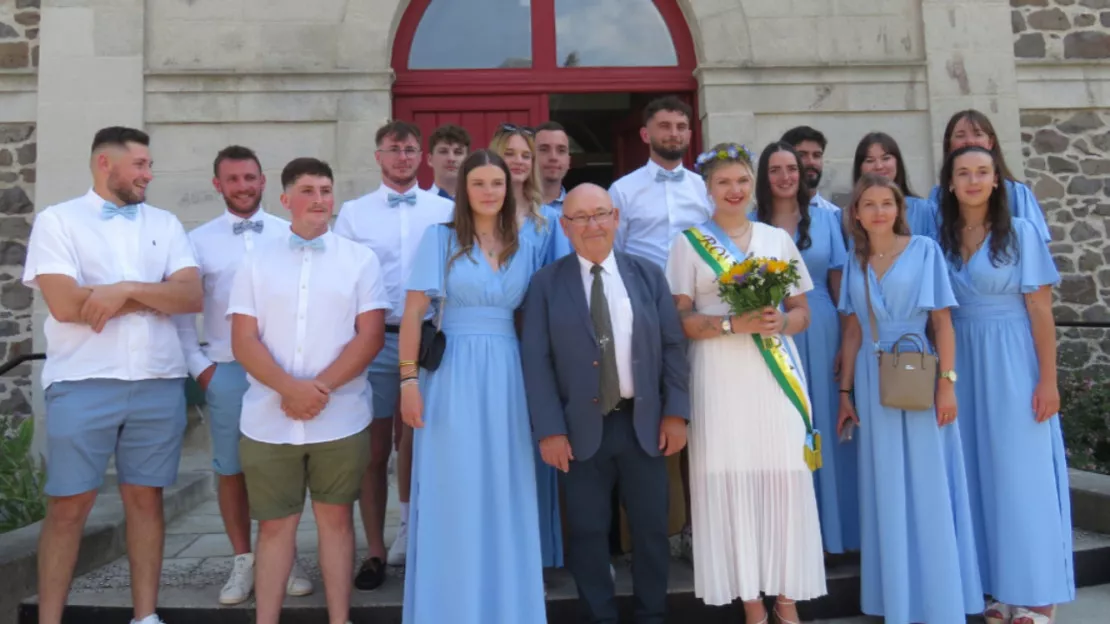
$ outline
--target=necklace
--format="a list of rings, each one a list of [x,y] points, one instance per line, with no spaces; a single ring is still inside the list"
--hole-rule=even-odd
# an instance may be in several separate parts
[[[735,232],[727,231],[726,230],[726,234],[731,238],[737,239],[742,238],[748,233],[752,226],[749,220],[746,225],[746,226]]]

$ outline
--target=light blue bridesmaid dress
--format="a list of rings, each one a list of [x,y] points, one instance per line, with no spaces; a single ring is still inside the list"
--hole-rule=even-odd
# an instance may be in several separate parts
[[[559,503],[558,473],[555,469],[542,461],[538,445],[534,445],[535,449],[534,459],[535,463],[543,568],[564,567],[563,540]],[[543,224],[538,224],[531,217],[526,221],[519,233],[520,239],[526,239],[538,251],[541,262],[537,270],[560,256],[555,255],[559,236],[562,232],[559,221],[560,213],[549,205],[543,205],[540,210],[545,220]]]
[[[864,279],[869,279],[881,347],[890,351],[893,341],[905,333],[916,333],[925,341],[926,324],[931,310],[955,307],[956,302],[949,281],[946,263],[937,242],[915,235],[879,281],[872,270],[862,268],[855,257],[848,261],[843,277],[839,310],[857,317],[862,330],[862,344],[857,356],[854,385],[855,406],[861,423],[856,434],[859,452],[859,487],[861,522],[861,607],[865,614],[885,617],[886,624],[947,624],[965,622],[965,614],[980,614],[984,608],[959,429],[955,424],[939,428],[934,408],[916,413],[885,407],[880,403],[878,362],[869,325]]]
[[[820,519],[823,545],[827,552],[837,554],[860,549],[857,453],[855,441],[837,442],[836,428],[839,406],[839,386],[834,377],[834,360],[840,348],[840,318],[829,288],[828,272],[842,270],[847,259],[839,212],[811,205],[810,246],[799,251],[815,286],[806,296],[810,311],[810,324],[806,331],[793,336],[805,374],[812,403],[814,427],[821,432],[823,441],[823,467],[813,474]],[[748,215],[753,221],[757,218],[754,212]]]
[[[440,368],[428,374],[422,389],[425,427],[415,431],[410,520],[403,616],[403,624],[433,624],[546,623],[532,433],[526,402],[514,314],[542,257],[529,236],[520,238],[520,247],[509,263],[496,272],[478,250],[455,260],[446,276],[446,305],[441,322],[447,345]],[[455,251],[454,230],[442,224],[427,229],[418,249],[406,288],[437,297],[442,289],[445,262]]]
[[[906,219],[912,234],[928,237],[933,240],[938,240],[938,230],[937,226],[938,216],[938,211],[936,203],[930,200],[912,196],[906,196]]]
[[[1043,211],[1031,190],[1028,186],[1018,181],[1006,179],[1004,185],[1007,195],[1010,211],[1012,216],[1025,219],[1030,222],[1045,242],[1051,242],[1051,235],[1045,219]],[[929,199],[935,206],[939,207],[940,192],[939,186],[934,186],[930,194]],[[937,222],[941,221],[938,216]]]
[[[957,354],[959,425],[966,459],[967,478],[984,590],[997,600],[1009,605],[1042,606],[1072,601],[1075,597],[1068,470],[1059,416],[1037,424],[1031,402],[1040,372],[1024,295],[1060,281],[1050,252],[1034,225],[1025,219],[1013,218],[1014,246],[1009,260],[994,266],[990,258],[990,236],[966,264],[957,256],[949,258],[949,272],[959,307],[953,311],[957,342]]]

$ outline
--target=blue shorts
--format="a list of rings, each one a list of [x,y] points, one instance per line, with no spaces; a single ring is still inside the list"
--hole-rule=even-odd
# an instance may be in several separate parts
[[[397,333],[386,332],[384,345],[369,367],[368,378],[371,387],[372,397],[372,413],[374,419],[392,418],[399,408],[400,388],[400,379],[398,345],[399,337]]]
[[[55,497],[70,496],[98,489],[102,484],[109,460],[114,451],[119,483],[152,487],[168,487],[176,481],[186,423],[185,378],[131,381],[108,379],[53,382],[45,391],[47,446],[47,480],[44,490],[47,495]]]
[[[210,427],[213,459],[212,463],[213,469],[219,476],[230,476],[240,474],[242,470],[239,456],[240,422],[243,398],[249,386],[246,372],[238,362],[218,363],[206,391],[206,400],[209,410]]]

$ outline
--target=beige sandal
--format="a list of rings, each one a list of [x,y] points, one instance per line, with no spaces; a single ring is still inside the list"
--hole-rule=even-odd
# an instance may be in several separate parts
[[[993,601],[987,605],[983,613],[986,624],[1011,624],[1012,614],[1012,607],[1003,603],[997,601]]]
[[[781,624],[799,624],[799,623],[784,618],[779,612],[779,605],[792,606],[796,604],[797,601],[777,599],[773,611],[774,611],[775,619]]]

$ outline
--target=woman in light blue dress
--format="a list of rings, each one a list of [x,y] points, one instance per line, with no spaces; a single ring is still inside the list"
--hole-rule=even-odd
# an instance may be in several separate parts
[[[401,324],[399,349],[402,365],[418,359],[422,321],[433,297],[443,308],[441,324],[447,345],[439,367],[428,373],[422,387],[414,374],[402,380],[401,414],[414,430],[413,486],[403,614],[403,624],[542,624],[546,621],[532,436],[525,395],[514,314],[543,255],[527,237],[518,237],[508,169],[502,159],[486,149],[472,153],[461,166],[459,193],[453,223],[428,228],[417,251],[407,286],[406,310]]]
[[[510,171],[512,192],[517,210],[518,235],[537,250],[541,259],[541,268],[555,259],[556,231],[562,232],[559,222],[560,213],[550,206],[542,204],[541,184],[535,161],[535,145],[533,137],[525,129],[506,123],[500,127],[491,140],[489,149],[504,159]],[[557,470],[542,461],[538,444],[533,444],[543,564],[543,568],[558,568],[564,565]]]
[[[1016,180],[1007,166],[1000,148],[997,135],[988,117],[979,111],[971,109],[955,113],[947,124],[943,138],[943,153],[947,156],[959,148],[971,145],[976,145],[990,151],[998,165],[999,174],[1004,183],[1010,214],[1015,217],[1022,218],[1030,222],[1045,242],[1051,242],[1051,236],[1043,211],[1031,190],[1028,186]],[[935,206],[939,206],[941,194],[939,185],[933,187],[929,199]]]
[[[906,220],[912,234],[924,236],[937,240],[937,208],[935,202],[915,196],[910,188],[902,154],[896,141],[888,134],[881,132],[873,132],[864,136],[857,146],[853,168],[853,185],[857,182],[863,174],[875,174],[891,179],[900,189],[906,201]]]
[[[839,398],[835,371],[840,344],[840,322],[835,303],[839,297],[841,272],[847,257],[839,213],[814,205],[810,205],[797,155],[788,143],[770,145],[759,160],[755,186],[757,209],[749,215],[749,219],[781,228],[791,235],[813,280],[814,288],[806,293],[810,314],[809,328],[794,336],[813,407],[813,426],[824,435],[822,467],[813,474],[818,505],[823,545],[826,552],[836,554],[857,550],[860,546],[859,525],[857,454],[854,442],[836,443],[835,435]],[[794,165],[784,167],[779,160],[784,159]]]
[[[952,425],[957,409],[951,371],[955,363],[955,338],[948,309],[956,305],[943,255],[937,243],[926,237],[910,235],[905,219],[905,205],[899,188],[888,178],[867,174],[858,182],[852,203],[845,211],[854,251],[845,268],[839,307],[852,331],[845,333],[842,360],[840,426],[858,425],[861,532],[861,604],[864,614],[885,617],[886,624],[948,624],[965,622],[965,615],[982,613],[983,604],[959,428]],[[902,334],[913,333],[931,352],[933,348],[926,337],[926,322],[934,326],[941,379],[937,382],[934,408],[910,412],[881,405],[879,390],[879,369],[870,326],[866,279],[869,283],[870,299],[877,322],[879,346],[888,351]],[[904,351],[917,349],[905,341],[900,345]],[[848,393],[854,389],[854,405]]]
[[[1004,187],[999,188],[998,165],[990,151],[971,145],[952,152],[941,173],[943,193],[941,199],[943,222],[940,237],[959,307],[953,313],[957,344],[959,423],[965,453],[968,485],[984,589],[994,600],[984,612],[989,623],[1050,624],[1054,605],[1075,599],[1068,470],[1058,411],[1060,403],[1056,367],[1056,341],[1051,289],[1060,279],[1047,245],[1030,222],[1009,214]]]

